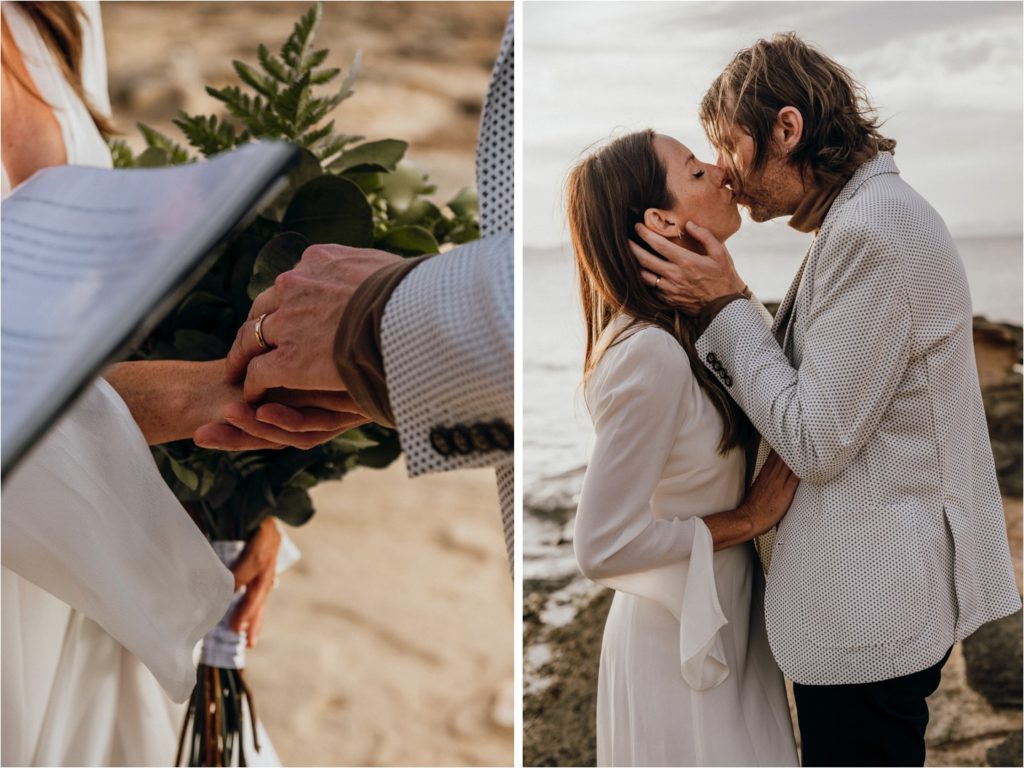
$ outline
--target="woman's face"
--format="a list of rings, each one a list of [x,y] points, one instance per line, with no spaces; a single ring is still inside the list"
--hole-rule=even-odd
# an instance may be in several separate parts
[[[690,220],[708,229],[722,242],[739,229],[741,219],[732,191],[727,185],[728,175],[721,167],[697,160],[689,149],[678,141],[668,136],[657,133],[652,144],[666,172],[666,183],[673,200],[672,208],[659,212],[666,231],[660,231],[663,235],[679,237],[683,234],[686,222]]]

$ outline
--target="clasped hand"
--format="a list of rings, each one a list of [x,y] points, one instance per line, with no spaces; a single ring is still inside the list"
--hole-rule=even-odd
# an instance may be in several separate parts
[[[257,297],[225,361],[228,383],[242,385],[244,400],[229,403],[223,410],[223,421],[205,424],[198,428],[193,438],[198,446],[231,451],[289,447],[310,448],[369,421],[347,391],[334,362],[334,340],[345,309],[359,285],[375,271],[401,258],[387,252],[336,245],[315,245],[306,250],[295,268],[279,275],[273,286]]]

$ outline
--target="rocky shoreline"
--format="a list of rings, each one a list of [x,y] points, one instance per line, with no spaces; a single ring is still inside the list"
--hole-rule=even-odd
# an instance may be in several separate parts
[[[528,579],[524,584],[524,756],[525,766],[595,765],[595,712],[597,673],[603,626],[613,593],[578,576],[555,571],[550,577]],[[955,648],[943,672],[942,685],[930,699],[927,765],[1007,766],[1022,765],[1021,726],[1021,613],[988,625]],[[1022,378],[1021,374],[1022,328],[977,317],[974,321],[974,339],[980,379],[1018,581],[1021,587]],[[527,520],[540,521],[557,533],[550,546],[569,548],[574,508],[527,510]]]

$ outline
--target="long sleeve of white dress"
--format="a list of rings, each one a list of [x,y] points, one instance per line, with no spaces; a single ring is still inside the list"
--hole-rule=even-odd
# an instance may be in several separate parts
[[[716,593],[713,560],[713,544],[710,532],[698,516],[680,517],[655,516],[651,501],[662,483],[673,483],[665,475],[666,465],[691,414],[689,407],[694,381],[687,356],[676,340],[661,329],[643,328],[607,350],[589,382],[587,393],[595,429],[595,444],[585,477],[575,523],[574,548],[582,573],[600,584],[658,602],[680,621],[680,661],[684,680],[699,691],[719,685],[730,674],[717,631],[727,623]]]

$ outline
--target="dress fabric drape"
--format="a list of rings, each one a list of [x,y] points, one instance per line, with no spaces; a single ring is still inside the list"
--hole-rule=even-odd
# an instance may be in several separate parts
[[[597,760],[601,766],[796,765],[797,758],[783,680],[768,648],[763,619],[763,583],[752,545],[746,544],[716,552],[703,516],[736,507],[743,497],[745,460],[742,448],[719,454],[722,420],[694,378],[685,352],[672,336],[657,327],[628,328],[629,318],[617,317],[598,343],[603,355],[587,383],[586,397],[595,425],[595,444],[584,482],[575,525],[574,544],[581,569],[592,579],[616,590],[603,635],[597,702]]]
[[[168,765],[173,762],[185,701],[195,681],[194,648],[200,637],[223,616],[233,591],[233,579],[161,478],[142,435],[121,398],[103,379],[93,383],[7,480],[3,489],[2,552],[2,758],[3,765]],[[110,153],[84,106],[62,76],[30,19],[13,3],[4,3],[4,16],[29,73],[45,101],[52,106],[61,129],[69,163],[110,167]],[[83,74],[84,88],[95,108],[108,112],[104,50],[98,3],[85,3]],[[6,169],[3,174],[3,195],[11,191]],[[277,763],[270,747],[259,757]]]

